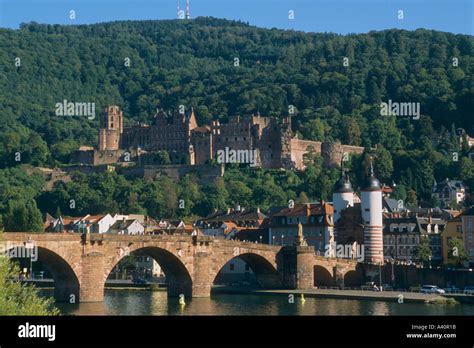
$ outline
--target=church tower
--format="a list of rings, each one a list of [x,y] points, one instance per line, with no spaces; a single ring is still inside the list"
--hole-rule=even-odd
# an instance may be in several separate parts
[[[380,182],[374,175],[373,166],[371,162],[371,168],[370,175],[366,178],[364,186],[361,193],[361,202],[362,216],[364,224],[364,246],[365,260],[374,263],[384,263],[383,246],[383,223],[382,200],[382,190]]]
[[[109,151],[119,150],[120,146],[121,136],[123,132],[123,113],[118,106],[108,106],[103,109],[100,116],[99,143],[99,150],[104,151],[104,150]]]

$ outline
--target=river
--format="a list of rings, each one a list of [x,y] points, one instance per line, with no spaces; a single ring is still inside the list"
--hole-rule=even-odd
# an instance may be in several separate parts
[[[289,303],[287,296],[240,294],[214,294],[209,298],[202,298],[186,299],[185,307],[178,305],[178,298],[168,298],[166,291],[130,290],[111,290],[105,290],[104,302],[72,304],[57,303],[56,305],[63,315],[155,315],[159,316],[174,315],[325,315],[434,315],[438,316],[449,315],[474,315],[474,305],[462,305],[403,303],[379,301],[358,300],[307,298],[303,304],[296,298],[294,303]],[[52,291],[43,289],[42,293],[46,295],[52,295]]]

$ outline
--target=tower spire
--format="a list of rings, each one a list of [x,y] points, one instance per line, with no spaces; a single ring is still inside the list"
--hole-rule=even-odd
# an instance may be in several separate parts
[[[190,15],[190,7],[189,0],[186,0],[186,19],[190,19],[191,18]]]

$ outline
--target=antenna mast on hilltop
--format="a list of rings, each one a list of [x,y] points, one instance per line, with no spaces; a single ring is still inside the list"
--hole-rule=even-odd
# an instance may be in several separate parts
[[[186,0],[186,19],[190,19],[191,18],[190,15],[190,9],[189,0]]]

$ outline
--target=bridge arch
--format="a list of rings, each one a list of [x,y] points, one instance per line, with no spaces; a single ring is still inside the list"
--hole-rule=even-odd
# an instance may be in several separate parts
[[[355,269],[354,270],[350,269],[344,273],[344,286],[348,287],[352,287],[359,286],[363,283],[363,278],[359,270]]]
[[[35,245],[37,251],[37,255],[32,257],[37,257],[37,261],[40,261],[51,275],[54,281],[54,297],[56,301],[63,302],[78,303],[80,300],[80,283],[77,270],[73,269],[73,262],[66,257],[50,249],[41,246]],[[25,250],[24,243],[11,246],[7,249],[8,255],[30,255]],[[12,257],[12,259],[18,259],[20,258]]]
[[[327,267],[320,265],[314,265],[313,268],[314,286],[318,287],[323,286],[330,286],[334,285],[334,279],[332,273]]]
[[[161,267],[166,277],[168,289],[168,296],[178,296],[183,293],[186,297],[192,296],[192,285],[193,283],[191,273],[186,264],[186,256],[183,255],[184,260],[178,255],[163,247],[157,246],[139,246],[130,248],[124,254],[119,251],[117,256],[113,258],[109,264],[105,266],[103,281],[104,286],[107,278],[115,267],[125,256],[139,253],[153,258]]]
[[[221,274],[221,272],[227,264],[233,260],[239,259],[245,262],[253,272],[257,284],[261,287],[266,288],[275,287],[281,285],[281,280],[275,264],[274,260],[270,259],[263,255],[251,251],[247,251],[240,254],[224,258],[211,270],[211,285],[215,283],[218,278]]]

